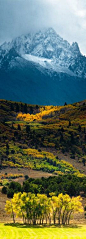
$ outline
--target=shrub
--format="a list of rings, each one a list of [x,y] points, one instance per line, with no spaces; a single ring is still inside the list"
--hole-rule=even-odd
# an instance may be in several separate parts
[[[7,196],[8,198],[12,198],[14,194],[14,190],[11,188],[7,190]]]
[[[2,192],[3,194],[7,194],[7,187],[5,186],[2,187]]]
[[[9,185],[9,189],[13,189],[15,193],[16,192],[21,192],[21,184],[17,182],[12,181]]]
[[[30,177],[28,175],[25,175],[25,180],[26,180]]]
[[[86,204],[84,207],[84,211],[86,211]]]

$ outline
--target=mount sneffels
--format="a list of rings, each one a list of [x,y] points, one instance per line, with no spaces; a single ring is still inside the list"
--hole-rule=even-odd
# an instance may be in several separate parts
[[[35,104],[48,105],[52,104],[55,105],[60,104],[64,104],[64,102],[71,103],[82,100],[86,99],[86,57],[81,54],[78,44],[76,42],[71,45],[66,41],[61,38],[52,28],[48,28],[48,29],[40,31],[35,34],[30,34],[20,36],[8,43],[5,42],[4,44],[0,46],[0,98],[5,99],[17,101],[22,101],[28,103]]]

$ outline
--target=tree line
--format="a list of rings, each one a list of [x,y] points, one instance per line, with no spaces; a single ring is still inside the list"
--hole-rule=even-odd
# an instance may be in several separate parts
[[[32,193],[28,193],[24,192],[23,193],[19,192],[20,193],[15,193],[12,199],[6,201],[5,209],[8,214],[10,214],[13,219],[13,223],[15,223],[15,218],[22,218],[24,223],[36,225],[37,224],[45,224],[43,223],[50,224],[54,224],[58,223],[60,226],[61,224],[66,225],[70,223],[71,216],[75,213],[73,212],[83,212],[83,209],[81,201],[82,200],[80,196],[74,197],[71,198],[68,194],[63,195],[62,193],[57,196],[55,196],[53,192],[52,194],[51,192],[50,197],[46,197],[48,196],[44,194],[38,194],[36,195]]]
[[[67,194],[71,197],[74,196],[76,196],[75,197],[80,195],[80,194],[84,196],[85,198],[86,194],[86,177],[77,177],[76,175],[68,174],[66,175],[59,175],[57,178],[56,176],[52,177],[51,176],[47,178],[41,177],[43,178],[38,179],[28,178],[28,175],[25,175],[25,181],[24,181],[22,186],[17,182],[13,182],[15,181],[10,182],[7,186],[3,186],[2,190],[2,194],[3,193],[7,194],[7,197],[12,198],[14,194],[15,193],[20,192],[24,193],[23,192],[29,193],[29,192],[33,193],[37,195],[38,194],[46,194],[49,198],[49,194],[53,192],[54,192],[57,197],[60,193]]]

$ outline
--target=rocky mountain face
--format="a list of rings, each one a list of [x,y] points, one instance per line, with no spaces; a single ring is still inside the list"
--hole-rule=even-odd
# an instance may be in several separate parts
[[[0,46],[0,75],[1,73],[0,86],[1,98],[11,96],[12,100],[18,100],[17,96],[25,89],[25,85],[22,90],[22,85],[20,82],[21,80],[24,84],[27,80],[27,88],[34,88],[33,99],[31,96],[31,92],[27,91],[27,99],[24,97],[23,101],[30,103],[52,104],[63,104],[66,100],[70,103],[86,98],[86,67],[86,57],[81,54],[78,44],[76,42],[71,45],[65,40],[58,35],[52,28],[48,28],[48,29],[40,31],[35,34],[30,34],[20,36],[8,43],[5,42],[4,44]],[[47,96],[45,98],[43,93],[44,87],[42,86],[46,85],[47,81],[46,92]],[[10,83],[12,89],[10,89],[9,94],[7,88]],[[12,95],[10,95],[14,87],[15,91]],[[20,83],[20,93],[18,87],[18,86]],[[73,88],[76,83],[76,89]],[[60,100],[57,99],[59,94]],[[5,84],[3,85],[4,80],[5,80]],[[22,101],[21,97],[18,98]],[[69,84],[68,88],[66,84]],[[49,88],[50,90],[51,93],[49,93]],[[12,84],[14,80],[14,85]],[[43,85],[41,84],[43,80]],[[35,87],[37,84],[37,89]],[[39,93],[40,90],[41,96]],[[12,97],[14,94],[14,98]]]

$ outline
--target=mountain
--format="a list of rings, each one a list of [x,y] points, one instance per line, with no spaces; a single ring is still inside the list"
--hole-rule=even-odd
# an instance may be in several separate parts
[[[10,99],[13,100],[27,102],[27,103],[47,105],[54,104],[54,105],[59,104],[64,104],[65,101],[69,103],[73,103],[73,102],[82,100],[86,98],[86,57],[81,54],[78,44],[76,42],[71,45],[57,34],[52,28],[48,28],[48,29],[40,31],[35,34],[28,33],[30,34],[20,36],[8,43],[5,42],[4,44],[0,46],[0,98]]]

